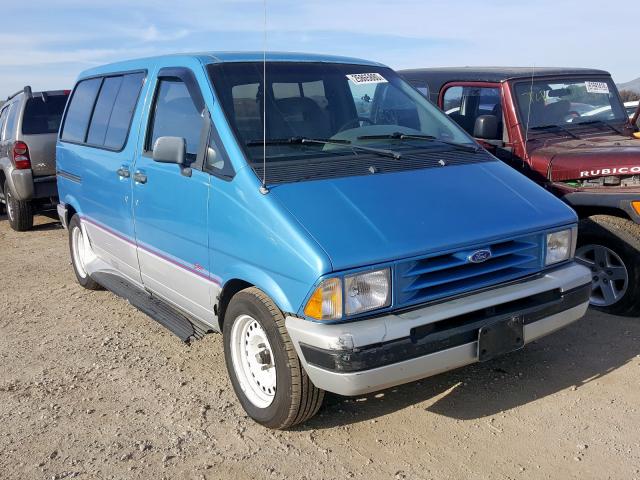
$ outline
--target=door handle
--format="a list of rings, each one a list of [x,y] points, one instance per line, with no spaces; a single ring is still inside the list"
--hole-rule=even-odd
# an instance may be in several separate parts
[[[116,172],[118,175],[119,176],[123,178],[128,178],[130,177],[130,173],[129,169],[125,166],[121,166]]]
[[[142,184],[146,184],[148,180],[146,175],[140,171],[136,171],[133,178],[136,183]]]

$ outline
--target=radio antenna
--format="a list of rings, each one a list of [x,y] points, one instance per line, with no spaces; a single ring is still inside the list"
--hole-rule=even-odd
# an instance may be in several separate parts
[[[534,63],[532,69],[531,82],[529,96],[529,105],[527,115],[527,120],[525,132],[525,152],[527,149],[528,139],[530,119],[531,115],[531,110],[533,102],[533,89],[535,73],[535,65]]]
[[[269,190],[266,184],[266,106],[267,100],[266,91],[267,87],[266,76],[266,61],[267,39],[267,0],[263,0],[263,18],[264,22],[263,29],[263,89],[262,87],[263,103],[263,173],[262,184],[260,188],[260,193],[264,195],[268,194]]]

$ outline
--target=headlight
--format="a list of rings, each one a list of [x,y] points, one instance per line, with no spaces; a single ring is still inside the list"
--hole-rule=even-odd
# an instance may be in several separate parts
[[[573,228],[547,234],[546,239],[546,248],[545,265],[547,266],[561,262],[573,258],[575,251],[577,232],[577,228]]]
[[[386,269],[351,275],[345,277],[345,313],[348,315],[353,315],[389,306],[391,302],[390,273],[390,269]]]
[[[316,289],[307,303],[304,310],[306,316],[319,320],[336,320],[342,318],[342,281],[338,278],[330,278],[322,281]]]

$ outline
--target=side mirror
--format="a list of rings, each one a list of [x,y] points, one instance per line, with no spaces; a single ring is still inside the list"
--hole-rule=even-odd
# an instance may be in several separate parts
[[[184,165],[186,156],[186,140],[181,137],[164,136],[157,138],[153,147],[152,157],[154,161],[161,163],[170,163],[180,165],[180,166]]]
[[[498,118],[494,115],[482,115],[477,117],[475,123],[474,128],[474,132],[473,136],[476,138],[491,140],[497,140],[498,134]]]

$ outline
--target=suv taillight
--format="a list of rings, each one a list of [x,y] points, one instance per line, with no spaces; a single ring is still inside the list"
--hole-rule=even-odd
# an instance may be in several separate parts
[[[26,143],[21,141],[15,141],[13,148],[13,161],[15,165],[16,169],[30,169],[31,165],[28,147]]]

